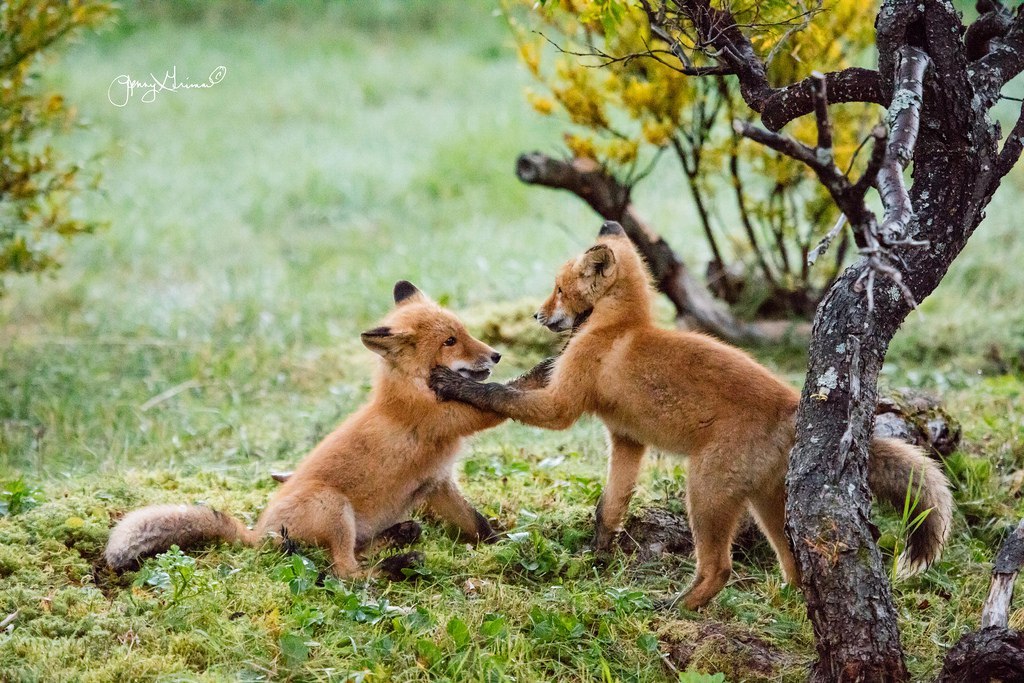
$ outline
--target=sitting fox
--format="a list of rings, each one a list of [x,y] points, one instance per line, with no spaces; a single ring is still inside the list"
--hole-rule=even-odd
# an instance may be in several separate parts
[[[369,402],[351,415],[304,458],[294,472],[272,498],[252,531],[236,519],[205,506],[154,505],[127,514],[112,531],[105,553],[108,564],[117,571],[135,567],[141,558],[165,551],[175,544],[182,548],[216,540],[258,545],[271,536],[279,545],[286,538],[327,548],[334,573],[340,577],[364,576],[356,557],[377,535],[405,518],[409,511],[423,503],[429,513],[454,525],[467,541],[491,541],[496,535],[485,518],[465,499],[453,477],[453,468],[463,437],[499,424],[505,418],[464,404],[439,401],[427,385],[430,369],[440,365],[469,380],[486,380],[501,354],[471,336],[457,317],[430,300],[409,282],[401,281],[394,286],[395,308],[379,326],[360,335],[364,346],[381,356]],[[522,389],[542,386],[546,375],[542,365],[512,383]]]
[[[800,395],[743,351],[702,334],[657,328],[652,320],[650,277],[642,260],[618,224],[610,221],[602,227],[596,245],[560,268],[553,292],[534,317],[553,331],[574,330],[544,389],[472,383],[443,366],[434,370],[430,383],[442,398],[459,400],[533,426],[564,430],[585,413],[597,414],[607,426],[611,447],[608,479],[597,508],[595,551],[608,552],[621,526],[647,446],[691,456],[686,501],[696,549],[696,574],[682,601],[689,610],[705,605],[723,588],[731,573],[731,544],[740,517],[748,507],[779,558],[785,580],[798,582],[797,568],[784,531],[785,475],[795,436],[795,413]],[[875,495],[902,507],[913,476],[913,490],[922,489],[915,509],[932,509],[912,535],[899,565],[905,574],[921,570],[939,555],[950,528],[952,501],[947,481],[938,466],[917,448],[897,441],[875,438],[870,447],[869,483]]]

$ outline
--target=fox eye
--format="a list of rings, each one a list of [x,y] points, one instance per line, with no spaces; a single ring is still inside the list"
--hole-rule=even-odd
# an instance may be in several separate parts
[[[563,293],[562,288],[560,287],[557,288],[557,293],[558,295],[562,295]]]
[[[443,343],[444,346],[448,346],[449,347],[454,345],[458,342],[457,341],[456,337],[452,336],[448,337]]]

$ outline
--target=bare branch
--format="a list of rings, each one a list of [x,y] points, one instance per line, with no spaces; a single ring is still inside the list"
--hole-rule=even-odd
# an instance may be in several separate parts
[[[814,111],[814,98],[815,78],[809,77],[801,81],[781,88],[774,89],[760,111],[764,125],[770,130],[777,131],[791,121]],[[889,104],[883,97],[880,75],[877,71],[862,68],[852,67],[841,71],[825,73],[830,103],[857,102],[866,102],[884,105]]]
[[[1006,628],[1008,624],[1009,610],[1012,600],[1015,580],[1024,562],[1024,520],[1022,520],[1006,541],[997,556],[993,570],[990,590],[982,609],[981,629],[993,626]]]
[[[1024,106],[1021,111],[1014,126],[1003,145],[996,160],[993,183],[998,184],[1001,180],[1016,164],[1024,150]]]
[[[808,265],[813,265],[819,256],[827,251],[832,242],[840,233],[847,221],[845,214],[840,213],[839,217],[834,226],[819,243],[808,255],[807,260]]]
[[[1024,12],[1018,11],[1010,23],[1005,33],[986,42],[988,52],[975,61],[976,67],[972,75],[972,81],[985,108],[991,107],[998,99],[1000,91],[1004,85],[1024,70]]]
[[[902,238],[913,215],[913,207],[903,179],[903,172],[915,150],[919,127],[923,97],[923,80],[925,71],[930,62],[928,55],[913,46],[905,45],[900,50],[898,57],[896,90],[889,108],[889,134],[885,159],[878,171],[876,183],[885,211],[880,229],[883,239],[889,240]]]
[[[817,127],[817,146],[819,151],[827,150],[830,157],[832,153],[832,134],[831,125],[828,114],[828,101],[827,80],[822,73],[816,71],[810,76],[815,80],[814,98],[813,96]]]
[[[868,189],[873,186],[886,157],[888,132],[884,125],[877,125],[873,129],[869,137],[873,140],[872,153],[863,174],[853,186],[853,192],[862,196],[866,194]]]

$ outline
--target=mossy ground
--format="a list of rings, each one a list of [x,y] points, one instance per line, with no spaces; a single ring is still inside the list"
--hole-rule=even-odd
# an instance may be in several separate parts
[[[516,338],[522,327],[500,302],[535,302],[545,294],[556,265],[589,241],[599,222],[569,196],[522,186],[511,177],[514,155],[529,148],[554,149],[561,126],[533,115],[520,100],[523,76],[488,3],[338,3],[316,8],[239,1],[128,8],[119,29],[84,41],[46,72],[91,125],[61,143],[73,157],[102,166],[107,193],[86,203],[110,228],[74,244],[56,280],[14,280],[0,307],[0,477],[39,487],[36,506],[0,518],[0,618],[19,612],[0,638],[0,680],[675,680],[665,657],[689,639],[688,666],[734,679],[802,680],[814,650],[800,594],[784,586],[773,563],[740,552],[730,586],[701,614],[682,614],[664,600],[684,587],[694,567],[686,556],[639,564],[623,558],[597,569],[586,547],[605,465],[602,427],[588,418],[561,434],[509,424],[479,436],[467,450],[461,478],[471,499],[514,534],[496,545],[468,549],[429,523],[420,546],[427,564],[416,582],[316,583],[316,570],[276,551],[224,547],[148,562],[145,575],[111,576],[97,563],[111,523],[123,511],[154,501],[203,501],[252,520],[274,487],[269,470],[288,467],[366,396],[373,356],[358,344],[358,333],[387,309],[391,283],[406,277],[493,333]],[[994,547],[1024,512],[1019,496],[1024,480],[1024,274],[1016,197],[1024,184],[1020,173],[1008,178],[980,231],[937,292],[907,324],[893,344],[883,383],[936,390],[964,426],[964,446],[946,462],[956,489],[956,523],[949,548],[935,569],[895,587],[904,642],[915,679],[932,677],[946,648],[977,623]],[[696,268],[705,255],[678,178],[668,166],[637,191],[637,203]],[[223,63],[227,78],[210,91],[187,91],[119,109],[107,103],[107,84],[118,74],[148,75],[174,66],[197,77]],[[683,461],[655,455],[646,471],[635,506],[679,506],[686,477]],[[509,348],[498,377],[507,378],[536,358],[545,337],[534,331],[528,344]],[[797,384],[804,363],[796,351],[758,351],[763,360]],[[744,641],[781,653],[768,674],[742,650]],[[877,517],[887,545],[897,521],[889,514]],[[323,556],[307,552],[315,567],[324,568]]]

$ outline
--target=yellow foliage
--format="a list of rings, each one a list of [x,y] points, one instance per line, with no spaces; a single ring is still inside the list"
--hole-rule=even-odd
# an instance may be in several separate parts
[[[583,137],[566,132],[563,136],[566,146],[575,157],[596,160],[598,159],[595,145],[593,139],[588,137]]]
[[[526,97],[534,110],[543,115],[549,115],[553,113],[555,104],[550,98],[540,95],[529,89],[527,89]]]
[[[612,161],[621,165],[627,165],[633,163],[637,157],[639,146],[638,140],[626,140],[616,139],[609,142],[605,147],[605,155]]]
[[[658,147],[663,147],[668,145],[675,130],[675,126],[671,122],[667,121],[660,122],[656,121],[645,121],[642,125],[642,134],[645,141]]]

